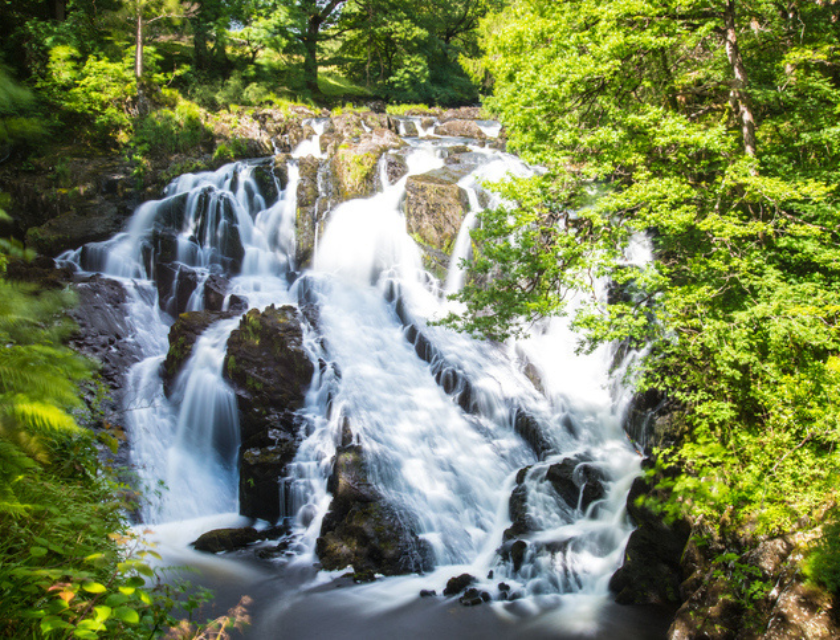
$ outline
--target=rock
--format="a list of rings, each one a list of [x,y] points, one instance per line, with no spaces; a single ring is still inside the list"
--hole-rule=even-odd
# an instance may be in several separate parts
[[[222,311],[227,293],[229,283],[227,279],[221,276],[212,273],[205,281],[203,289],[204,303],[205,310],[210,311]]]
[[[444,269],[448,267],[448,259],[461,226],[462,219],[470,207],[466,192],[456,184],[461,176],[445,168],[419,175],[409,176],[406,186],[405,214],[408,230],[427,253],[431,251],[446,254]]]
[[[479,126],[474,121],[466,120],[450,120],[435,127],[434,134],[440,136],[472,138],[482,140],[486,139],[486,136]]]
[[[4,276],[8,281],[23,282],[33,284],[40,289],[52,290],[65,288],[67,284],[73,281],[74,273],[72,269],[66,268],[58,268],[53,259],[45,256],[37,256],[29,261],[9,257]]]
[[[514,417],[514,429],[530,446],[540,459],[544,458],[553,448],[544,432],[542,427],[534,416],[521,407],[517,407]]]
[[[478,581],[474,576],[465,573],[449,579],[443,593],[444,596],[448,597],[456,595],[466,590],[471,585]]]
[[[482,596],[482,592],[475,588],[467,588],[464,594],[458,601],[464,606],[475,606],[483,604],[485,601]]]
[[[511,545],[509,555],[511,561],[515,572],[519,571],[524,561],[528,546],[527,542],[521,540],[517,540]]]
[[[335,196],[341,201],[371,196],[376,192],[378,174],[377,169],[380,156],[387,150],[400,148],[406,144],[399,136],[389,129],[379,128],[368,134],[359,135],[359,142],[343,142],[331,159],[332,178]]]
[[[485,115],[481,107],[461,107],[456,109],[450,109],[444,112],[440,117],[440,121],[444,123],[455,120],[476,120],[485,119]]]
[[[431,549],[425,541],[418,538],[412,529],[410,518],[387,501],[369,481],[361,447],[353,444],[349,427],[345,425],[345,434],[338,450],[328,488],[334,498],[322,524],[321,537],[317,540],[316,551],[323,567],[335,571],[351,564],[356,572],[389,575],[396,575],[426,570],[431,567]]]
[[[308,266],[312,257],[316,236],[320,235],[324,212],[320,211],[318,206],[320,197],[318,181],[318,175],[320,168],[320,161],[312,156],[299,159],[299,179],[297,189],[296,236],[296,264],[300,267]]]
[[[261,312],[255,308],[243,316],[238,327],[229,337],[224,364],[224,375],[234,389],[240,416],[241,443],[240,454],[240,514],[275,522],[281,515],[280,482],[286,475],[286,465],[294,458],[300,438],[300,421],[295,412],[304,405],[305,395],[314,373],[314,367],[303,346],[303,331],[298,310],[289,306],[277,308],[272,305]]]
[[[368,102],[366,106],[375,114],[385,114],[387,110],[387,106],[385,102],[381,100],[375,100]]]
[[[421,120],[421,125],[424,130],[427,130],[435,125],[436,121],[435,119],[430,117],[426,117]]]
[[[410,120],[402,120],[402,135],[408,137],[417,137],[419,134],[416,124]]]
[[[132,329],[128,321],[128,312],[126,308],[128,297],[124,287],[118,282],[96,275],[87,280],[79,282],[72,286],[78,297],[78,304],[67,313],[76,322],[77,328],[70,340],[70,346],[77,351],[102,363],[100,375],[113,390],[122,388],[125,375],[129,368],[142,359],[141,349],[134,341],[126,339],[132,336]]]
[[[430,590],[424,589],[420,591],[420,597],[432,597],[437,595],[436,591],[434,590]]]
[[[512,526],[505,530],[503,537],[504,541],[514,539],[531,532],[536,529],[533,519],[528,513],[527,498],[527,488],[520,483],[512,492],[509,502],[509,516],[512,522]]]
[[[399,135],[400,132],[399,123],[396,119],[390,117],[384,113],[364,113],[360,116],[363,123],[369,128],[373,130],[380,129],[385,129],[395,134]]]
[[[612,577],[609,584],[611,590],[616,593],[616,602],[623,604],[679,604],[681,600],[680,586],[685,576],[681,564],[691,529],[687,522],[679,520],[670,525],[666,524],[661,517],[637,503],[639,497],[650,492],[651,488],[643,478],[637,478],[632,486],[627,500],[628,512],[638,527],[631,535],[625,552],[623,565]]]
[[[196,550],[211,553],[216,553],[240,549],[263,539],[258,531],[250,527],[248,528],[232,528],[213,530],[203,534],[191,544]]]
[[[196,550],[205,552],[214,553],[233,551],[244,548],[256,542],[278,538],[289,532],[285,529],[280,527],[273,527],[259,531],[251,527],[243,528],[228,528],[212,530],[203,534],[196,540],[190,543]],[[282,542],[279,547],[285,547]]]
[[[25,238],[26,246],[42,254],[54,257],[67,250],[76,248],[88,243],[104,241],[121,231],[131,212],[114,203],[95,200],[91,202],[80,201],[73,209],[64,212],[40,226],[27,230]]]
[[[159,307],[164,311],[175,317],[187,310],[188,303],[193,293],[198,288],[198,274],[191,268],[181,264],[161,264],[156,267],[155,280],[158,292]]]
[[[188,312],[180,314],[171,328],[168,336],[169,348],[162,367],[161,376],[163,380],[165,394],[169,397],[174,390],[174,384],[184,365],[192,354],[192,350],[198,339],[211,324],[230,316],[219,311],[200,311],[196,312]]]
[[[390,184],[394,184],[402,178],[408,173],[408,166],[404,157],[390,153],[385,154],[386,172],[387,177]]]
[[[568,506],[573,509],[579,508],[584,512],[591,503],[604,497],[605,491],[603,486],[604,476],[599,469],[576,458],[566,458],[561,462],[550,466],[545,478],[550,482],[555,490]]]
[[[252,175],[266,204],[266,208],[271,206],[276,203],[282,190],[285,189],[288,182],[288,169],[287,164],[290,156],[283,154],[279,154],[268,160],[257,163],[254,167]]]

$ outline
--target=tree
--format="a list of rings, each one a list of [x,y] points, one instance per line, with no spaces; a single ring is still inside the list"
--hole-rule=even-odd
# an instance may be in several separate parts
[[[144,45],[147,34],[148,26],[163,20],[175,20],[185,17],[186,13],[184,8],[179,0],[125,0],[124,10],[133,24],[134,30],[135,53],[134,62],[134,73],[137,80],[141,80],[144,70]]]
[[[593,292],[596,279],[608,276],[624,292],[610,306],[593,301],[575,319],[590,342],[617,339],[649,342],[653,349],[642,384],[667,392],[687,413],[691,432],[676,455],[693,474],[682,476],[677,485],[686,505],[720,523],[725,506],[734,505],[737,522],[753,518],[761,531],[778,530],[830,498],[832,474],[840,470],[838,413],[840,320],[840,208],[836,193],[840,140],[835,114],[840,106],[840,69],[831,54],[840,43],[836,3],[717,0],[566,0],[516,0],[500,14],[483,21],[484,66],[495,82],[495,95],[488,103],[508,127],[511,147],[549,170],[547,175],[502,187],[520,206],[487,213],[474,237],[482,249],[473,270],[492,279],[487,287],[470,284],[461,295],[470,310],[462,327],[501,338],[522,330],[531,319],[563,312],[570,291]],[[632,235],[652,234],[656,260],[642,269],[628,263],[623,254]]]

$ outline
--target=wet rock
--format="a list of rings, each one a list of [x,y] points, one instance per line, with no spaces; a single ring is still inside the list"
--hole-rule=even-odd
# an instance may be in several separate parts
[[[205,310],[210,311],[222,311],[227,293],[229,283],[227,279],[221,276],[212,273],[205,281],[203,289],[204,303]]]
[[[191,296],[198,286],[198,276],[195,270],[180,264],[162,264],[157,266],[155,280],[158,292],[159,307],[172,316],[176,316],[186,311]]]
[[[259,532],[253,528],[230,528],[214,530],[203,534],[191,544],[196,550],[211,553],[216,553],[237,550],[245,547],[262,539]]]
[[[374,130],[379,129],[385,129],[395,134],[400,135],[399,122],[395,119],[382,112],[383,113],[364,113],[360,115],[362,122],[369,128]]]
[[[482,596],[482,594],[487,592],[481,592],[475,588],[468,588],[464,593],[464,595],[458,601],[464,606],[475,606],[483,604],[485,601]],[[488,601],[489,599],[489,593],[488,595]]]
[[[352,444],[343,444],[338,450],[328,488],[334,497],[329,510],[323,521],[321,535],[316,544],[316,551],[323,567],[335,571],[351,564],[357,572],[367,572],[373,574],[396,575],[426,570],[431,567],[431,548],[414,533],[410,516],[385,500],[369,480],[361,446]]]
[[[424,589],[420,591],[420,597],[432,597],[437,595],[437,594],[435,590],[430,590]]]
[[[297,189],[296,236],[296,262],[299,267],[305,267],[310,263],[314,249],[315,239],[324,230],[319,227],[323,225],[323,212],[318,208],[320,194],[318,176],[320,168],[319,160],[311,156],[299,159],[299,179]]]
[[[511,561],[515,572],[518,572],[521,568],[525,558],[528,547],[528,543],[522,540],[517,540],[511,545],[509,555]]]
[[[76,350],[101,362],[103,366],[99,374],[115,388],[122,385],[124,375],[131,366],[140,361],[142,355],[138,346],[134,342],[125,339],[131,336],[132,330],[127,320],[128,312],[125,305],[128,299],[125,289],[118,282],[96,275],[87,280],[76,283],[72,287],[78,297],[78,305],[68,311],[68,315],[76,322],[77,328],[70,340],[70,345]]]
[[[604,497],[605,491],[603,484],[605,478],[599,469],[576,458],[566,458],[561,462],[550,466],[545,478],[551,483],[555,490],[569,507],[574,509],[580,506],[581,511],[585,511],[591,503]]]
[[[419,134],[416,124],[410,120],[403,120],[402,123],[402,135],[409,137],[417,137]]]
[[[480,140],[486,139],[486,135],[474,121],[468,120],[450,120],[435,127],[434,133],[439,136],[458,137],[472,138]]]
[[[345,113],[331,118],[332,129],[340,138],[350,140],[361,137],[366,132],[363,126],[361,117],[355,113]]]
[[[443,593],[444,596],[448,597],[457,595],[466,590],[471,585],[478,581],[474,576],[465,573],[449,579]]]
[[[531,414],[519,406],[515,412],[513,421],[515,431],[528,443],[539,458],[543,458],[554,449],[544,432],[542,427],[537,419]]]
[[[625,553],[623,565],[610,579],[610,589],[617,594],[616,601],[621,604],[677,604],[681,601],[680,586],[684,578],[681,563],[691,529],[687,522],[679,520],[670,525],[665,523],[661,516],[638,504],[639,497],[649,493],[652,489],[643,478],[637,478],[632,485],[627,501],[628,511],[638,528],[631,534]]]
[[[421,246],[425,253],[427,261],[444,263],[443,268],[448,268],[449,257],[461,226],[462,219],[469,209],[469,202],[466,192],[457,185],[460,175],[444,167],[421,175],[409,176],[406,185],[405,213],[408,231]],[[435,253],[444,255],[443,259],[435,259]]]
[[[436,121],[433,117],[426,117],[421,120],[421,125],[424,130],[428,130],[435,125]]]
[[[408,166],[404,157],[391,153],[385,154],[386,172],[390,184],[394,184],[402,178],[408,173]]]
[[[212,530],[203,534],[191,544],[196,550],[211,553],[218,553],[238,550],[260,541],[275,539],[286,533],[286,529],[275,527],[258,531],[252,527],[244,528],[228,528]]]
[[[300,438],[300,420],[295,413],[302,405],[315,368],[303,348],[303,332],[299,315],[295,308],[288,306],[277,308],[272,305],[261,312],[255,308],[243,316],[238,327],[229,337],[224,365],[224,375],[234,389],[240,416],[241,445],[240,452],[240,514],[275,522],[281,515],[280,482],[286,475],[286,465],[294,458]]]
[[[288,183],[288,169],[287,164],[290,156],[284,154],[280,154],[269,160],[257,163],[253,170],[252,176],[258,187],[261,195],[265,201],[266,207],[269,207],[276,203],[282,190],[285,189]]]
[[[512,524],[503,534],[503,541],[514,539],[531,532],[536,529],[533,518],[529,515],[527,501],[527,488],[521,483],[512,491],[509,503],[509,514]]]
[[[161,370],[165,394],[169,397],[173,393],[175,380],[192,353],[193,348],[198,339],[210,325],[229,316],[218,311],[199,311],[180,314],[171,328],[168,336],[169,348]]]

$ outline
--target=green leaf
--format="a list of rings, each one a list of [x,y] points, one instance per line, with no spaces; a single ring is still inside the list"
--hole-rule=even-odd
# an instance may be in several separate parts
[[[103,584],[96,582],[88,582],[83,584],[82,588],[89,593],[98,594],[106,592],[106,588]]]
[[[38,546],[34,546],[29,549],[29,554],[34,557],[40,557],[44,556],[49,552],[46,548]]]
[[[128,624],[135,624],[139,623],[140,618],[138,613],[133,609],[126,607],[118,607],[115,612],[115,616],[124,622]]]

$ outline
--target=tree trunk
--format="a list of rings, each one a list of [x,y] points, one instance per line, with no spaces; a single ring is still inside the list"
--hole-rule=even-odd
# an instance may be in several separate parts
[[[749,97],[746,91],[748,84],[748,77],[737,42],[735,0],[727,0],[724,12],[725,38],[725,46],[728,59],[734,77],[730,96],[730,100],[737,112],[741,121],[742,135],[746,154],[752,157],[756,157],[756,147],[755,122]]]
[[[136,78],[139,82],[143,72],[143,23],[142,14],[139,10],[136,15],[136,38],[135,61],[134,69]]]
[[[318,38],[322,19],[319,14],[311,15],[308,21],[306,34],[303,39],[305,51],[304,70],[305,86],[314,99],[321,95],[318,83],[318,71],[317,50]]]

